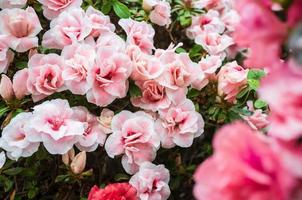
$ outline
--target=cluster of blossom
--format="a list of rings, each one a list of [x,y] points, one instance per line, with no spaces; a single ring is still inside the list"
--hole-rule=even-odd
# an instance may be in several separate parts
[[[250,129],[249,127],[239,122],[224,127],[217,134],[214,140],[214,154],[200,166],[194,177],[196,182],[194,192],[196,199],[226,199],[230,200],[241,199],[302,199],[302,167],[302,161],[301,156],[302,152],[301,139],[302,128],[301,124],[302,118],[302,89],[301,63],[292,54],[285,60],[280,59],[283,44],[286,40],[291,29],[295,29],[302,18],[301,10],[302,0],[294,0],[287,11],[287,21],[281,21],[272,10],[276,8],[275,3],[271,1],[251,0],[245,0],[237,2],[237,7],[241,17],[241,21],[235,32],[235,37],[239,45],[249,47],[248,57],[245,61],[245,65],[266,68],[268,72],[267,77],[262,81],[258,96],[268,102],[270,109],[269,120],[270,124],[267,135]],[[297,42],[301,39],[301,33],[295,43],[301,47],[301,43]],[[263,56],[265,52],[270,52],[270,56]],[[296,49],[292,48],[290,52],[294,54]]]
[[[190,27],[188,27],[186,33],[189,38],[195,41],[195,43],[200,45],[207,51],[209,55],[214,56],[219,56],[223,59],[225,58],[227,49],[235,44],[232,35],[239,20],[239,16],[237,12],[234,8],[234,0],[208,0],[192,1],[188,0],[186,4],[191,4],[191,6],[197,8],[205,10],[202,14],[192,17],[192,23]]]

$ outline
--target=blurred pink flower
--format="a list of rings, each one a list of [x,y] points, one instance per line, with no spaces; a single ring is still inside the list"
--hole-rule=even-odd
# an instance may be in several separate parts
[[[63,70],[62,77],[64,80],[66,86],[73,94],[77,94],[82,95],[86,94],[90,87],[87,81],[87,75],[89,70],[93,67],[96,55],[95,49],[91,46],[87,44],[74,43],[74,44],[64,47],[61,54],[62,57],[65,61],[64,69]]]
[[[236,200],[240,199],[251,200],[257,200],[272,199],[279,200],[288,199],[294,185],[293,177],[288,173],[282,164],[278,154],[275,154],[271,147],[269,146],[268,139],[259,133],[253,131],[246,125],[240,122],[222,127],[215,136],[213,145],[214,147],[214,154],[200,165],[194,176],[196,183],[194,190],[194,196],[199,200],[207,199],[216,200]]]
[[[42,5],[43,13],[46,18],[50,20],[55,18],[61,13],[67,10],[67,9],[74,8],[72,7],[80,8],[81,4],[82,4],[82,0],[38,0]]]
[[[119,24],[127,34],[127,44],[130,45],[135,45],[139,47],[143,52],[147,53],[151,53],[152,49],[154,49],[153,42],[153,38],[155,34],[155,32],[152,26],[143,21],[144,22],[140,22],[130,19],[120,19]]]
[[[204,123],[203,119],[201,115],[195,111],[195,107],[192,101],[186,99],[183,103],[176,105],[171,105],[168,109],[160,110],[159,113],[159,120],[158,118],[155,125],[156,131],[159,135],[161,139],[162,147],[167,148],[171,148],[175,146],[175,145],[183,147],[189,147],[192,145],[194,138],[199,137],[203,133],[204,129]]]
[[[92,30],[92,26],[90,21],[83,10],[80,8],[73,8],[63,12],[56,18],[52,20],[50,24],[50,28],[43,36],[42,44],[44,47],[51,48],[62,49],[64,46],[72,44],[74,42],[82,41],[90,34]]]
[[[293,27],[294,26],[299,23],[300,20],[301,22],[302,16],[302,12],[301,14],[302,6],[302,1],[300,0],[294,0],[291,4],[291,5],[287,13],[287,18],[288,22],[287,20],[288,25]]]
[[[154,7],[152,11],[150,13],[149,17],[151,22],[160,26],[166,26],[170,24],[171,22],[171,18],[170,20],[171,14],[171,7],[169,3],[170,2],[163,1],[159,1]]]
[[[6,150],[8,158],[12,159],[13,160],[17,160],[21,157],[28,157],[30,156],[37,151],[39,146],[39,142],[37,141],[33,142],[29,141],[28,137],[28,133],[24,128],[24,127],[28,121],[32,119],[32,113],[25,113],[25,112],[19,114],[11,120],[9,124],[4,128],[2,132],[2,136],[0,139],[0,147]]]
[[[86,14],[91,23],[92,27],[92,32],[89,34],[94,37],[98,37],[104,33],[109,32],[113,32],[115,31],[115,27],[114,24],[111,23],[110,20],[109,16],[104,15],[101,11],[97,10],[91,6],[90,5],[86,11]]]
[[[129,182],[137,191],[137,195],[139,199],[146,200],[167,200],[170,195],[170,189],[168,184],[170,179],[170,177],[169,170],[166,169],[164,165],[155,165],[149,162],[145,162],[140,165],[139,170],[136,174],[132,176]]]
[[[252,112],[252,115],[248,116],[243,116],[243,119],[249,124],[252,129],[256,130],[260,130],[268,126],[269,125],[268,116],[267,114],[263,113],[264,112],[260,109],[254,109],[253,102],[251,101],[249,101],[247,102],[248,106],[248,110]]]
[[[122,160],[122,164],[127,173],[132,174],[138,171],[139,167],[143,162],[148,161],[153,161],[155,158],[157,149],[159,148],[160,142],[159,138],[154,129],[154,121],[151,116],[141,111],[134,113],[127,111],[123,111],[118,114],[114,116],[113,120],[111,125],[113,133],[107,138],[105,145],[105,149],[109,157],[114,157],[123,154]]]
[[[25,6],[27,2],[27,0],[1,0],[0,3],[0,7],[1,9],[10,8],[21,8]]]
[[[218,76],[218,94],[221,96],[225,96],[224,99],[229,102],[233,103],[236,102],[236,96],[245,86],[246,88],[248,70],[243,68],[242,67],[238,65],[236,61],[233,61],[233,62],[225,64],[226,65],[222,66],[217,76]]]
[[[132,71],[132,64],[130,58],[125,54],[115,51],[109,47],[104,47],[98,49],[96,56],[96,61],[94,66],[88,71],[88,75],[87,79],[91,89],[88,91],[87,96],[88,101],[97,105],[101,106],[105,106],[113,102],[117,98],[122,98],[126,96],[128,89],[128,79]]]
[[[84,151],[91,152],[96,150],[99,145],[103,146],[105,142],[106,136],[98,122],[97,117],[90,113],[87,108],[82,106],[77,106],[79,107],[74,107],[72,108],[73,112],[72,119],[73,119],[77,121],[82,122],[86,124],[83,134],[78,137],[78,142],[76,143],[76,147],[82,151]]]
[[[27,87],[28,91],[32,94],[33,101],[38,101],[56,92],[64,91],[64,81],[62,77],[62,71],[64,67],[64,60],[59,55],[55,54],[36,54],[31,57],[28,63],[28,74]]]
[[[5,41],[6,40],[10,47],[14,50],[18,52],[24,52],[34,47],[38,47],[38,39],[37,35],[42,29],[39,19],[37,15],[32,7],[27,7],[26,10],[21,9],[17,8],[9,9],[5,9],[0,12],[0,33],[6,37]]]
[[[43,144],[49,153],[54,154],[64,154],[68,152],[78,140],[78,136],[83,135],[87,123],[78,121],[72,118],[73,114],[73,110],[71,109],[67,100],[55,99],[50,101],[46,101],[34,107],[33,115],[30,121],[26,120],[25,119],[26,123],[24,129],[30,142],[43,142]]]
[[[8,69],[10,63],[13,61],[14,57],[14,53],[10,50],[9,49],[9,42],[8,37],[4,35],[0,35],[0,73],[6,73]]]

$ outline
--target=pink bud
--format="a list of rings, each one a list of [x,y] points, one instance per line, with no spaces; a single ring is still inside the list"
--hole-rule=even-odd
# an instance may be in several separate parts
[[[106,134],[108,134],[112,132],[111,129],[111,122],[114,115],[114,112],[106,108],[105,107],[102,111],[100,116],[99,119],[98,119],[101,126],[101,127]]]
[[[72,171],[74,174],[78,174],[82,173],[85,168],[86,162],[86,153],[87,152],[83,151],[81,152],[75,156],[75,157],[72,162],[70,166]]]
[[[14,97],[14,93],[12,83],[10,79],[4,74],[3,74],[1,79],[0,86],[0,94],[2,97],[4,99],[8,101],[12,99]]]
[[[145,11],[151,11],[153,8],[158,2],[157,0],[143,0],[143,5],[142,6]]]
[[[15,95],[17,99],[22,99],[25,95],[29,95],[29,93],[27,87],[28,72],[28,69],[26,68],[21,70],[20,70],[16,72],[13,78],[13,88]]]
[[[34,55],[38,53],[38,52],[37,48],[32,48],[31,50],[30,48],[28,55],[28,59],[29,59]]]
[[[73,148],[71,149],[66,153],[62,155],[62,160],[65,165],[69,165],[71,163],[75,156],[75,152]]]

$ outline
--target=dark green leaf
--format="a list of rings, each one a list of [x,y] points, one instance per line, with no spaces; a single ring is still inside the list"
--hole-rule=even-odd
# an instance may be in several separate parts
[[[201,55],[202,49],[203,49],[202,46],[198,45],[194,45],[192,49],[190,50],[189,54],[190,58],[194,58]]]
[[[124,181],[128,181],[129,180],[129,176],[127,174],[121,173],[119,173],[115,175],[114,180],[118,182]]]
[[[129,92],[131,97],[138,97],[142,95],[140,88],[133,82],[131,80],[129,88]]]
[[[68,178],[70,176],[68,175],[60,175],[56,177],[55,182],[58,183],[56,182],[61,182]]]
[[[118,1],[114,1],[113,4],[113,9],[117,16],[119,16],[121,18],[129,18],[130,16],[130,12],[127,6],[122,3]]]
[[[2,107],[4,108],[0,108],[0,117],[2,117],[5,113],[9,111],[11,109],[8,107]]]
[[[16,62],[16,64],[15,64],[18,69],[22,69],[27,68],[27,62],[23,61],[19,61],[21,62]]]
[[[106,15],[111,11],[112,7],[112,2],[110,1],[105,1],[102,6],[101,9],[101,11],[104,12],[102,13]]]
[[[193,98],[196,97],[200,95],[200,91],[193,88],[189,90],[187,94],[188,99],[189,98]]]
[[[12,176],[16,175],[22,172],[24,168],[18,167],[14,168],[8,169],[2,172],[7,175]]]

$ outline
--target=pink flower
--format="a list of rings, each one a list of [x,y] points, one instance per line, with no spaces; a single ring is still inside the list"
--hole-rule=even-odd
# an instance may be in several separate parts
[[[8,42],[8,37],[4,35],[0,35],[0,73],[6,73],[10,63],[12,62],[14,57],[14,53],[10,50],[9,49],[9,44],[8,46],[9,40]]]
[[[189,147],[192,145],[194,138],[199,137],[203,133],[204,129],[204,122],[201,115],[195,111],[194,103],[187,98],[183,103],[176,105],[171,105],[168,109],[160,110],[159,113],[159,118],[156,122],[156,130],[159,134],[161,139],[162,147],[167,148],[171,148],[175,146],[175,145],[183,147]]]
[[[167,200],[170,195],[170,189],[168,184],[170,179],[170,177],[169,170],[166,169],[164,165],[155,165],[149,162],[145,162],[140,165],[139,170],[134,176],[133,175],[129,181],[129,182],[137,191],[137,195],[139,199],[146,200]]]
[[[219,14],[220,13],[215,10],[210,10],[205,14],[204,14],[197,16],[193,16],[192,18],[192,22],[191,26],[187,28],[186,33],[186,34],[190,39],[194,39],[199,35],[203,34],[204,32],[208,32],[223,33],[225,29],[225,25],[224,24],[221,20]]]
[[[81,4],[82,4],[82,0],[38,0],[42,5],[43,13],[46,18],[50,20],[55,18],[61,13],[67,10],[68,9],[76,7],[76,8],[80,8]]]
[[[114,116],[114,112],[106,108],[104,108],[101,113],[99,119],[98,117],[98,121],[103,132],[106,134],[112,133],[111,126],[112,119]]]
[[[224,23],[226,27],[229,32],[233,32],[238,24],[239,24],[240,20],[240,17],[237,11],[232,9],[233,10],[228,10],[224,11],[221,17],[222,22]]]
[[[154,8],[150,13],[149,17],[151,22],[160,26],[166,26],[170,24],[171,22],[171,18],[170,20],[171,14],[171,7],[169,3],[165,1],[159,1],[154,7]]]
[[[240,22],[237,27],[236,31],[234,31],[234,37],[237,44],[243,47],[250,47],[250,53],[249,58],[245,61],[245,65],[251,67],[274,67],[275,65],[280,63],[280,58],[279,60],[281,50],[280,48],[281,44],[287,35],[287,28],[285,24],[279,20],[277,16],[267,7],[258,1],[249,1],[238,1],[237,10],[239,13],[241,18]],[[266,54],[266,52],[270,52],[270,56],[260,56]]]
[[[127,173],[132,174],[138,171],[139,167],[143,162],[148,161],[153,161],[156,155],[156,151],[159,147],[160,142],[158,137],[154,129],[154,122],[151,116],[141,111],[134,113],[127,111],[123,111],[116,115],[115,115],[112,121],[112,129],[113,133],[109,136],[105,144],[105,149],[108,155],[113,158],[114,157],[123,154],[122,160],[122,164]]]
[[[182,102],[182,101],[186,99],[187,87],[193,83],[198,77],[201,73],[196,63],[192,62],[188,54],[186,53],[182,53],[178,54],[170,50],[167,50],[161,54],[159,58],[165,68],[163,74],[157,79],[160,85],[166,87],[166,92],[174,104],[178,104]]]
[[[211,55],[223,55],[223,52],[230,46],[234,43],[232,38],[225,34],[221,35],[217,33],[213,32],[204,32],[204,33],[199,35],[195,38],[195,42],[200,45]]]
[[[109,32],[113,32],[115,31],[115,27],[114,24],[111,23],[110,20],[109,16],[105,16],[102,12],[95,9],[91,6],[90,5],[86,11],[86,14],[91,23],[92,27],[92,31],[90,35],[94,37],[98,37],[104,33]]]
[[[96,150],[99,145],[103,146],[105,142],[106,136],[98,122],[97,117],[92,114],[88,111],[86,107],[79,106],[77,107],[73,107],[73,114],[72,119],[73,119],[77,121],[82,122],[86,124],[85,129],[83,134],[79,136],[78,141],[76,144],[77,148],[83,151],[91,152]]]
[[[11,120],[9,124],[4,128],[2,132],[2,136],[0,139],[0,145],[5,151],[6,149],[7,155],[8,157],[13,160],[17,160],[21,157],[28,157],[30,156],[37,151],[39,146],[39,142],[33,142],[29,141],[28,137],[28,133],[25,129],[24,127],[29,121],[32,117],[32,113],[25,113],[25,112],[19,114]]]
[[[89,193],[88,200],[138,200],[136,196],[136,191],[134,187],[127,183],[115,183],[113,184],[107,185],[105,188],[101,189],[96,186],[92,187]]]
[[[302,126],[301,122],[302,118],[302,83],[301,76],[293,74],[290,70],[283,66],[283,68],[273,72],[268,75],[263,81],[259,90],[260,97],[268,102],[270,109],[270,115],[269,119],[270,123],[270,134],[275,137],[285,140],[299,139],[302,135]]]
[[[248,101],[247,103],[249,108],[249,111],[253,112],[252,115],[248,116],[243,116],[243,119],[249,124],[252,129],[256,130],[260,130],[268,126],[269,122],[268,119],[268,115],[264,113],[263,112],[261,109],[258,109],[254,110],[253,103],[252,101]]]
[[[5,9],[0,12],[0,34],[7,36],[6,41],[8,41],[10,47],[14,50],[18,52],[24,52],[34,47],[38,47],[38,39],[37,35],[42,29],[39,19],[37,15],[32,7],[29,7],[25,10],[17,8],[9,9]]]
[[[106,32],[99,36],[98,41],[97,39],[96,45],[97,49],[103,48],[106,47],[110,48],[116,52],[118,52],[125,53],[126,49],[126,44],[124,40],[116,34],[111,32]]]
[[[0,154],[0,169],[3,167],[6,161],[6,157],[4,152],[2,151]]]
[[[88,124],[73,119],[73,110],[71,109],[67,100],[55,99],[56,100],[46,101],[41,104],[34,107],[33,115],[30,121],[26,121],[24,129],[26,131],[29,141],[34,142],[42,142],[49,153],[54,154],[64,154],[68,152],[78,140],[78,136],[83,135],[85,128]]]
[[[302,18],[302,12],[301,14],[302,6],[302,1],[300,0],[294,0],[291,4],[291,5],[287,13],[288,16],[287,17],[289,26],[293,26],[292,27],[296,25]]]
[[[21,8],[25,6],[27,2],[27,0],[1,0],[0,3],[0,7],[1,9],[10,8]]]
[[[72,44],[73,42],[82,41],[91,33],[92,29],[91,23],[84,11],[80,8],[73,8],[68,10],[61,13],[58,17],[51,21],[50,25],[50,29],[43,36],[42,45],[48,48],[62,49],[64,46]]]
[[[125,97],[128,90],[128,79],[131,73],[132,69],[132,64],[130,58],[125,54],[117,52],[110,48],[103,47],[98,50],[96,56],[96,61],[94,66],[89,70],[87,79],[91,89],[88,91],[87,96],[88,101],[97,105],[101,106],[105,106],[113,102],[117,98],[121,98]]]
[[[247,78],[248,70],[245,69],[238,65],[236,61],[232,61],[234,62],[228,63],[222,67],[217,76],[218,76],[218,94],[221,96],[225,96],[224,99],[229,102],[236,102],[236,95],[246,86],[247,82]]]
[[[147,22],[138,22],[131,19],[120,19],[119,24],[127,34],[127,44],[130,45],[135,45],[139,47],[143,52],[147,53],[151,53],[151,50],[154,49],[153,42],[153,38],[155,34],[155,32],[151,25],[146,23]]]
[[[149,80],[145,81],[137,81],[136,84],[141,90],[143,96],[131,98],[131,102],[134,106],[142,108],[142,109],[151,110],[155,112],[160,109],[164,109],[169,107],[172,102],[171,97],[167,96],[166,88],[158,83],[157,81],[151,80]]]
[[[128,54],[130,57],[132,61],[133,65],[133,70],[131,76],[131,78],[135,81],[142,81],[146,80],[155,79],[157,78],[163,73],[164,67],[163,65],[157,57],[147,54],[143,53],[140,49],[140,48],[134,45],[130,45],[127,50]]]
[[[75,42],[74,44],[64,47],[61,54],[62,58],[65,59],[65,65],[63,70],[62,77],[64,80],[66,86],[73,94],[77,94],[82,95],[86,94],[90,87],[87,80],[88,71],[93,67],[96,54],[95,49],[91,46],[85,43],[81,44]]]
[[[196,89],[200,90],[206,86],[211,80],[215,80],[217,79],[216,74],[217,69],[222,65],[222,60],[220,56],[207,56],[204,58],[202,58],[198,64],[200,69],[201,69],[201,73],[198,74],[198,78],[193,82],[192,87]]]
[[[38,101],[56,92],[64,91],[64,81],[62,77],[62,71],[64,67],[64,60],[59,55],[55,54],[49,54],[45,55],[41,54],[36,54],[31,57],[28,63],[28,75],[27,86],[28,90],[32,95],[33,101]]]
[[[212,156],[199,166],[194,176],[196,184],[194,188],[194,196],[199,200],[203,199],[220,200],[234,200],[243,199],[247,200],[282,199],[290,199],[289,194],[292,190],[294,181],[290,175],[283,166],[279,157],[270,147],[267,139],[259,133],[255,133],[246,125],[240,122],[225,126],[215,135],[214,142],[214,155]]]

